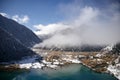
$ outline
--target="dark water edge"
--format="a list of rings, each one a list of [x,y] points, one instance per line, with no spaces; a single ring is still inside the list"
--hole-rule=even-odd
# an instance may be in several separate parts
[[[58,67],[55,71],[55,69],[52,69],[46,68],[42,70],[41,69],[37,69],[23,70],[10,71],[0,71],[0,80],[119,80],[113,76],[109,74],[103,73],[99,73],[95,72],[88,68],[80,64],[71,64],[73,65],[68,65],[61,68],[62,67]]]

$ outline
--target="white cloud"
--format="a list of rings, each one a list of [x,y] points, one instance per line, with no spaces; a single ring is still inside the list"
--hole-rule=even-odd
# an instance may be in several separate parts
[[[6,13],[0,12],[1,15],[8,18],[12,19],[21,24],[28,23],[29,19],[28,15],[25,15],[21,16],[16,14],[16,15],[11,16]]]
[[[5,13],[0,12],[1,15],[5,17],[9,17],[9,15]]]
[[[30,18],[26,15],[25,15],[21,17],[19,15],[16,15],[12,16],[12,19],[22,24],[24,23],[28,23],[29,19]]]
[[[112,16],[110,13],[110,15],[105,11],[101,11],[98,9],[91,7],[87,7],[87,6],[85,7],[80,9],[79,15],[70,21],[69,19],[69,22],[63,22],[51,24],[45,25],[39,24],[41,25],[37,25],[33,26],[35,27],[40,31],[35,31],[36,34],[40,36],[42,36],[47,35],[51,37],[45,39],[41,44],[40,42],[40,46],[47,47],[57,47],[61,48],[66,47],[70,47],[81,46],[83,44],[97,45],[112,44],[120,41],[120,36],[119,38],[120,30],[120,26],[119,20],[120,22],[120,16],[119,12],[115,11],[112,12]],[[38,44],[37,46],[39,46]]]
[[[64,24],[60,23],[54,23],[56,24],[52,24],[46,25],[46,26],[41,24],[37,25],[35,25],[33,26],[41,31],[36,31],[34,32],[38,35],[50,35],[51,34],[52,36],[53,33],[60,32],[62,30],[66,29],[68,26]],[[64,27],[61,27],[62,26]]]

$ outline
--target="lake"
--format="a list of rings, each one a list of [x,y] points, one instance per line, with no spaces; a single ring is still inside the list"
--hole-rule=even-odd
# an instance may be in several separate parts
[[[95,72],[88,68],[80,64],[70,64],[72,65],[67,65],[63,67],[59,67],[55,70],[56,69],[44,68],[43,70],[41,69],[37,69],[23,70],[19,70],[10,72],[0,71],[0,79],[3,80],[117,80],[116,78],[111,75],[103,73],[99,73]]]

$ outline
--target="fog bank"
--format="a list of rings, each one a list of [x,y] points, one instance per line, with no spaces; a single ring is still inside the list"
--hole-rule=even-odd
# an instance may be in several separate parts
[[[54,23],[46,25],[39,24],[33,26],[38,30],[34,32],[40,37],[44,37],[44,39],[42,43],[36,45],[36,46],[49,47],[49,48],[52,47],[64,48],[65,47],[74,47],[81,46],[85,44],[92,45],[107,45],[114,44],[118,42],[120,42],[120,36],[119,38],[120,30],[120,12],[119,3],[115,3],[111,5],[108,5],[107,8],[103,9],[100,9],[96,7],[86,5],[82,7],[75,3],[74,4],[64,5],[62,6],[64,7],[62,11],[65,11],[65,15],[68,14],[67,17],[69,16],[68,20],[62,21],[63,22]],[[70,11],[66,11],[66,6],[67,8]],[[62,10],[62,7],[61,8]]]

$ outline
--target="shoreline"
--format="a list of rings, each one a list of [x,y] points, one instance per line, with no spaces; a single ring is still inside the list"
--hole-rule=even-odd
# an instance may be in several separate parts
[[[68,63],[70,64],[65,64],[61,66],[58,66],[53,68],[46,66],[44,66],[40,68],[21,68],[15,65],[10,66],[12,65],[5,67],[6,66],[1,67],[0,65],[0,70],[5,71],[16,71],[16,70],[29,71],[31,69],[39,69],[44,70],[45,68],[50,69],[57,70],[58,67],[62,68],[62,67],[74,64],[81,64],[81,65],[86,67],[95,72],[99,73],[103,73],[108,74],[115,77],[119,80],[119,78],[114,75],[114,74],[109,71],[105,72],[98,72],[92,68],[91,68],[88,66],[81,63]]]
[[[65,64],[61,66],[57,65],[59,66],[53,68],[46,66],[41,67],[43,68],[21,68],[17,66],[13,66],[15,65],[11,66],[11,65],[7,67],[5,67],[5,66],[1,68],[1,67],[0,65],[0,70],[5,71],[16,71],[16,70],[29,71],[31,69],[42,69],[40,70],[50,69],[57,70],[58,67],[61,68],[65,66],[69,66],[73,64],[79,64],[90,69],[91,70],[97,73],[101,73],[105,74],[103,73],[108,74],[115,77],[115,78],[119,80],[120,79],[116,77],[113,73],[109,72],[98,72],[92,68],[91,68],[88,66],[81,63],[68,63],[70,64]]]
[[[66,54],[62,55],[63,56],[65,57],[57,57],[61,55],[53,55],[52,56],[48,54],[46,54],[46,55],[43,59],[39,61],[39,58],[36,56],[25,58],[24,59],[20,61],[14,62],[14,64],[6,65],[1,67],[0,65],[0,70],[2,69],[9,70],[7,71],[12,70],[16,70],[20,69],[27,70],[34,68],[32,69],[41,69],[48,68],[55,69],[56,71],[57,67],[64,66],[70,64],[82,64],[82,65],[87,67],[92,70],[99,73],[107,73],[111,75],[115,75],[113,76],[116,77],[118,79],[120,79],[120,77],[119,77],[120,75],[117,76],[116,76],[114,72],[110,71],[108,68],[109,65],[103,65],[103,66],[104,67],[99,67],[98,69],[95,67],[98,65],[99,65],[98,63],[94,63],[94,65],[96,65],[96,66],[93,66],[93,64],[90,63],[94,62],[94,58],[91,57],[91,55],[90,56],[87,60],[85,55],[78,54],[80,55],[75,56],[77,55],[72,56],[72,54],[68,54],[70,55]],[[94,57],[99,54],[94,54],[96,55],[92,55]],[[102,69],[106,68],[107,69],[103,70]],[[99,58],[98,60],[100,60]],[[102,65],[101,63],[100,65]],[[105,67],[104,66],[105,66],[107,66]]]

